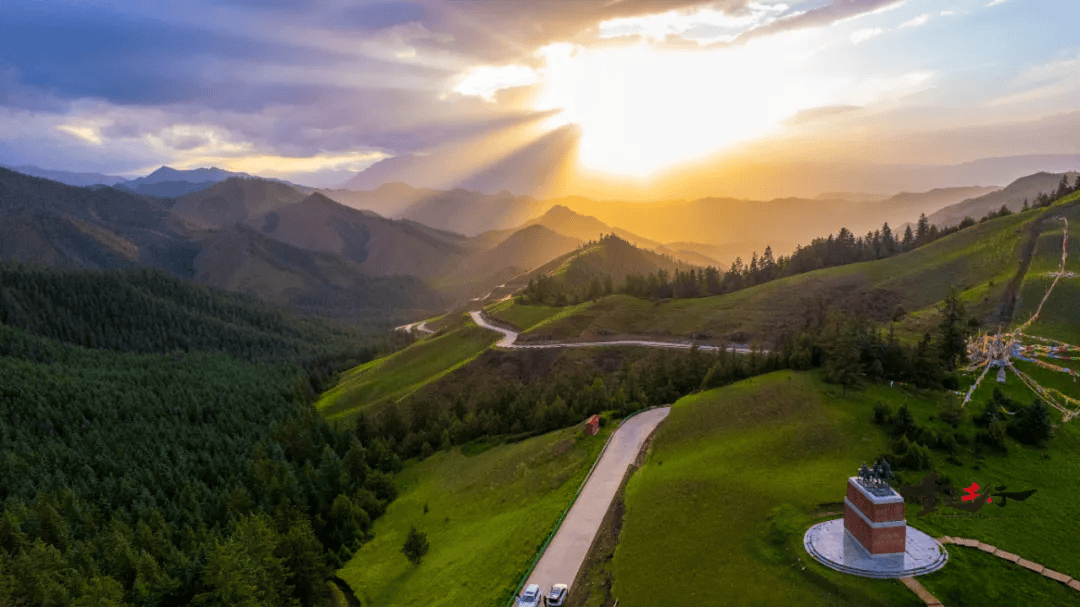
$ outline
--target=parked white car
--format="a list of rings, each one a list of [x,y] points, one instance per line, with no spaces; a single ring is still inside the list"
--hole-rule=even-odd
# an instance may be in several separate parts
[[[568,590],[568,586],[564,584],[557,584],[552,586],[551,590],[544,598],[545,607],[563,607],[567,598]]]
[[[522,593],[517,602],[518,607],[540,607],[541,597],[541,590],[539,584],[529,584]]]

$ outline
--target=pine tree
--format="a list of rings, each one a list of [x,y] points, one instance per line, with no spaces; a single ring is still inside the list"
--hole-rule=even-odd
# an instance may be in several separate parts
[[[419,565],[422,559],[428,552],[430,547],[428,542],[426,533],[417,530],[415,526],[411,526],[404,544],[401,550],[408,560],[415,565]]]
[[[916,237],[916,241],[918,245],[924,244],[929,236],[929,223],[928,219],[924,213],[921,213],[917,223]]]
[[[1063,174],[1061,180],[1057,189],[1054,197],[1059,199],[1067,195],[1070,191],[1070,189],[1067,180],[1067,175]]]
[[[1048,408],[1040,398],[1030,406],[1021,408],[1016,414],[1013,422],[1009,427],[1010,433],[1018,440],[1026,444],[1044,446],[1053,433],[1053,425],[1051,421]]]
[[[859,350],[852,330],[848,327],[839,328],[828,353],[825,364],[830,382],[842,384],[844,396],[848,388],[856,386],[860,383],[862,370]]]
[[[942,316],[939,325],[939,347],[941,354],[941,361],[947,372],[956,369],[957,365],[967,362],[966,347],[967,333],[963,318],[965,314],[964,306],[954,290],[944,301],[941,311]]]

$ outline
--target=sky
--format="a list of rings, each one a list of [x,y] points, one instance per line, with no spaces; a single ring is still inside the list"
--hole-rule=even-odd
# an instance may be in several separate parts
[[[378,161],[388,174],[401,165],[446,187],[510,167],[555,192],[572,193],[579,179],[645,180],[676,173],[686,166],[728,167],[734,192],[738,166],[765,158],[777,163],[830,162],[897,164],[955,164],[999,155],[1080,154],[1080,2],[1049,0],[485,0],[346,1],[328,0],[45,1],[3,0],[0,4],[0,163],[138,177],[164,165],[182,169],[213,166],[321,186],[336,186]]]

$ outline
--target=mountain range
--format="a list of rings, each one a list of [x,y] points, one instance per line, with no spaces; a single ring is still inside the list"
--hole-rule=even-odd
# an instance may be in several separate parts
[[[265,300],[336,313],[391,307],[432,309],[488,293],[500,285],[521,284],[540,274],[557,273],[576,282],[604,274],[649,273],[689,266],[726,268],[732,259],[772,245],[774,256],[789,253],[796,245],[847,227],[856,233],[877,228],[886,217],[897,227],[923,213],[942,226],[968,215],[978,218],[1007,204],[1018,209],[1024,199],[1055,190],[1062,175],[1039,172],[1004,187],[949,188],[889,196],[837,193],[810,199],[755,201],[717,198],[653,203],[605,202],[579,197],[544,200],[501,193],[425,190],[401,184],[384,185],[372,191],[316,190],[215,169],[176,171],[165,166],[135,184],[144,188],[176,183],[203,184],[201,189],[170,198],[139,194],[126,187],[76,187],[0,168],[0,258],[72,267],[104,268],[149,265],[220,288],[247,293]],[[390,216],[354,205],[373,202]],[[605,243],[601,249],[582,246],[588,243]]]
[[[1063,174],[1071,186],[1079,173],[1071,171],[1066,173],[1053,173],[1041,172],[1018,179],[1004,188],[981,196],[966,199],[928,214],[928,220],[932,225],[945,226],[956,225],[966,217],[980,219],[989,212],[996,211],[1005,206],[1014,212],[1020,211],[1025,201],[1032,203],[1038,195],[1044,193],[1051,194],[1059,187]]]
[[[186,278],[313,311],[349,315],[394,309],[435,309],[447,304],[447,299],[412,276],[378,277],[365,272],[359,265],[339,255],[306,250],[265,237],[256,230],[238,223],[218,230],[194,224],[171,210],[169,201],[110,188],[75,187],[0,169],[0,258],[62,267],[104,269],[149,265]],[[245,178],[244,186],[270,188],[280,184]]]

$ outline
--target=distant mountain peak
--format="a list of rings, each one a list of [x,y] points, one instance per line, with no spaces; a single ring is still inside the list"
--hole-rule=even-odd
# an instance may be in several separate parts
[[[330,205],[337,207],[342,205],[336,201],[319,192],[314,192],[302,200],[299,204],[305,205],[309,204]]]

